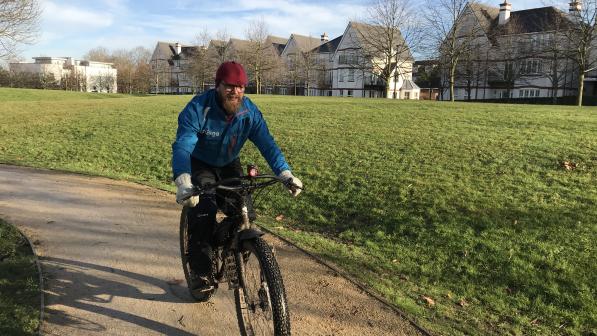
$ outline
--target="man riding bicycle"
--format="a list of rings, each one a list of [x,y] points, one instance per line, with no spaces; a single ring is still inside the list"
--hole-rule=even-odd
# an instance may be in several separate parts
[[[292,174],[284,156],[274,140],[259,109],[249,98],[244,96],[244,90],[248,82],[246,73],[241,64],[234,62],[225,62],[217,69],[215,81],[216,88],[194,97],[179,114],[176,139],[172,146],[172,164],[174,181],[177,187],[176,199],[178,203],[189,208],[188,214],[189,230],[189,251],[191,274],[190,292],[206,290],[209,285],[209,277],[211,270],[211,238],[219,206],[223,205],[228,195],[221,193],[214,193],[189,197],[193,191],[193,185],[203,185],[224,179],[242,176],[243,170],[238,156],[247,139],[255,144],[275,174],[284,179],[289,179],[297,188],[290,189],[291,195],[296,196],[301,192],[302,182]],[[251,202],[247,200],[250,208]]]

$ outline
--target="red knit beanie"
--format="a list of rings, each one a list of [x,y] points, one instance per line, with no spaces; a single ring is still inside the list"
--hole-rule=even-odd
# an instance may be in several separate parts
[[[215,79],[216,85],[223,81],[227,84],[231,85],[242,86],[246,86],[248,83],[248,79],[245,71],[242,65],[233,61],[229,61],[221,64],[217,70]]]

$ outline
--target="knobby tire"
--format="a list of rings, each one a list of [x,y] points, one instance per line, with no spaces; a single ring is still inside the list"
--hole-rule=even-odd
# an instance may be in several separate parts
[[[290,335],[290,321],[286,295],[279,267],[270,247],[262,238],[255,238],[242,242],[242,251],[236,254],[236,260],[239,277],[239,287],[234,290],[237,316],[241,336],[273,335],[278,336]],[[260,285],[261,300],[252,285],[256,279],[256,271],[262,283],[267,285]],[[264,296],[268,298],[267,309],[258,308],[256,302],[263,302]],[[269,295],[262,295],[265,291]]]

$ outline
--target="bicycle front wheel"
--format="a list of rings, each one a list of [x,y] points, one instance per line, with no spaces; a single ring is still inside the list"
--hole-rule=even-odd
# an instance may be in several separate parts
[[[236,255],[237,267],[239,275],[239,285],[235,292],[235,301],[240,332],[242,336],[272,335],[281,336],[290,335],[290,322],[286,296],[281,274],[277,263],[271,249],[263,239],[256,238],[242,242],[242,251]]]

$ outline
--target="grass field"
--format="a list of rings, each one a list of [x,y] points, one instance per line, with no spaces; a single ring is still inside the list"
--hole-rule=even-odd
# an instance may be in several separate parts
[[[295,201],[286,194],[273,192],[259,202],[262,224],[345,268],[432,331],[452,335],[597,335],[596,267],[597,206],[597,109],[556,106],[477,104],[305,97],[253,96],[294,170],[308,189]],[[126,97],[96,100],[84,95],[36,92],[34,97],[26,90],[0,89],[0,162],[68,170],[127,179],[171,190],[170,146],[176,130],[176,117],[190,96]],[[243,162],[267,166],[251,144],[242,152]],[[282,222],[271,219],[283,213]]]
[[[35,335],[39,324],[40,290],[38,280],[38,276],[33,255],[27,242],[12,226],[0,218],[0,335]]]

